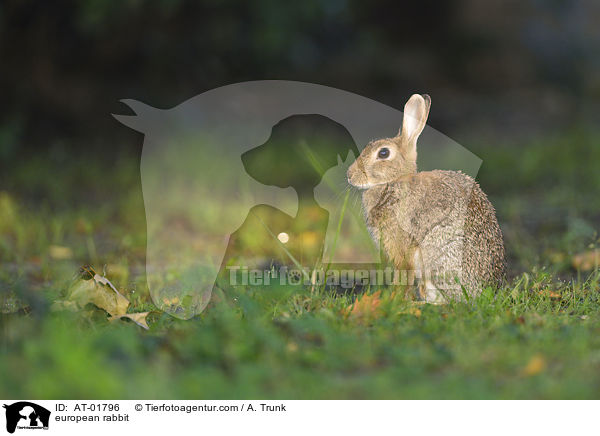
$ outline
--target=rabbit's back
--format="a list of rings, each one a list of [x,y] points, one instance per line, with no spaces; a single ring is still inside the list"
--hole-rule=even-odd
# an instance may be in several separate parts
[[[431,230],[422,244],[424,255],[432,263],[423,266],[447,267],[445,284],[450,293],[459,292],[462,296],[462,289],[458,286],[453,287],[451,281],[456,277],[470,294],[478,294],[485,285],[500,285],[505,276],[505,261],[502,235],[493,206],[476,181],[464,173],[453,171],[432,171],[422,173],[426,177],[437,179],[449,189],[434,190],[429,194],[422,194],[433,199],[451,192],[453,195],[454,208],[447,209],[447,220],[442,220],[442,226],[431,225]]]
[[[478,184],[474,182],[474,187],[469,198],[465,223],[465,243],[463,255],[463,270],[467,272],[467,284],[470,289],[477,289],[484,285],[499,285],[506,279],[506,271],[505,254],[502,233],[496,217],[495,209]]]

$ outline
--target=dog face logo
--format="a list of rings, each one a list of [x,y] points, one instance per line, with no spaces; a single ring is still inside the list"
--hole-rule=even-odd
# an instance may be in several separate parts
[[[50,411],[45,408],[34,403],[22,401],[7,405],[2,405],[6,410],[6,428],[9,433],[14,433],[16,429],[48,429],[50,416]]]

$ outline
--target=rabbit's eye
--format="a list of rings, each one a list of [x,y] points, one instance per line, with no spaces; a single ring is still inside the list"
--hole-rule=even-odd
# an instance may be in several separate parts
[[[380,159],[387,159],[390,155],[390,151],[389,149],[384,147],[379,150],[377,156]]]

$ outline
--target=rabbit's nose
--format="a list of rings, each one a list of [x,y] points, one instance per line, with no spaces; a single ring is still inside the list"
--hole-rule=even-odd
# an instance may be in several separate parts
[[[352,185],[352,176],[349,171],[347,174],[347,183],[351,185]]]

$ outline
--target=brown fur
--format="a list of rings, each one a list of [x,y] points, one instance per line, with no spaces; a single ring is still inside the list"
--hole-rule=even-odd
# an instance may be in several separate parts
[[[501,231],[496,218],[494,209],[484,192],[472,178],[460,172],[438,170],[418,173],[416,162],[417,157],[416,142],[425,125],[430,105],[429,96],[415,95],[406,103],[402,130],[396,137],[374,141],[368,144],[348,171],[348,180],[350,184],[363,189],[362,200],[367,226],[375,242],[380,244],[386,254],[398,269],[419,271],[423,274],[430,273],[444,274],[449,280],[445,284],[433,286],[429,280],[421,280],[419,287],[420,297],[429,302],[439,303],[451,298],[463,298],[463,289],[455,282],[456,278],[470,295],[477,295],[486,284],[499,285],[505,277],[504,249]],[[377,157],[381,148],[387,148],[390,152],[387,158]]]

